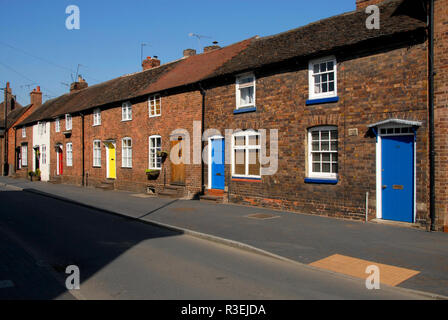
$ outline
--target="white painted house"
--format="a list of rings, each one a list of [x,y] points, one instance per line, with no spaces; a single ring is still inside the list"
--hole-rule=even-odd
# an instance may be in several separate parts
[[[50,123],[43,121],[33,126],[33,144],[32,146],[33,150],[32,155],[33,153],[32,166],[34,172],[38,168],[41,172],[41,181],[48,181],[50,178]]]

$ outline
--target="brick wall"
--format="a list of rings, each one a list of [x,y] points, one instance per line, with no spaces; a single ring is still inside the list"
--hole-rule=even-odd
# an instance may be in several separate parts
[[[447,188],[448,174],[448,0],[435,0],[435,11],[434,35],[435,39],[434,46],[434,51],[435,84],[435,127],[436,169],[435,177],[436,191],[436,217],[438,226],[443,225],[448,229],[448,192]]]
[[[205,128],[218,128],[224,135],[224,129],[279,129],[279,160],[277,173],[272,176],[263,176],[261,182],[230,181],[230,165],[226,165],[226,181],[231,201],[244,204],[258,205],[307,213],[363,219],[365,212],[365,193],[370,192],[369,214],[373,218],[376,214],[376,149],[375,138],[368,135],[368,125],[389,118],[403,118],[423,121],[423,126],[418,130],[417,143],[417,221],[425,225],[428,213],[427,135],[426,122],[427,107],[426,48],[423,43],[414,46],[398,48],[365,56],[338,56],[338,88],[339,102],[330,104],[306,106],[308,95],[308,61],[275,69],[256,72],[257,81],[256,112],[234,115],[235,103],[235,85],[232,77],[210,87],[207,93]],[[338,127],[339,139],[339,182],[335,185],[305,184],[307,154],[306,147],[307,129],[317,125],[334,125]],[[358,129],[358,136],[349,136],[348,129]]]
[[[145,192],[149,186],[157,191],[162,189],[165,183],[169,184],[171,180],[171,167],[169,158],[164,162],[162,172],[157,180],[148,180],[145,171],[149,166],[149,135],[160,135],[162,139],[162,150],[170,152],[170,133],[177,128],[185,128],[193,139],[193,121],[201,121],[201,113],[202,97],[198,91],[191,92],[180,92],[162,96],[162,116],[149,118],[147,97],[132,102],[132,121],[122,121],[121,103],[107,106],[101,109],[101,125],[93,127],[93,116],[92,111],[86,113],[84,118],[85,134],[84,140],[85,146],[85,163],[86,183],[90,186],[96,186],[107,180],[106,149],[103,140],[114,140],[116,144],[116,173],[115,188],[140,192]],[[51,173],[54,178],[56,174],[56,154],[54,147],[56,143],[64,143],[64,164],[62,182],[81,184],[82,167],[81,117],[76,115],[73,118],[73,128],[71,138],[66,138],[62,133],[65,129],[65,119],[61,119],[61,133],[54,133],[54,122],[51,126],[52,153],[51,162]],[[185,165],[187,196],[192,197],[199,193],[201,189],[201,165]],[[132,138],[132,168],[122,168],[122,140],[125,136]],[[101,140],[101,168],[93,167],[93,140]],[[67,142],[73,142],[73,167],[69,169],[66,165],[65,147]]]

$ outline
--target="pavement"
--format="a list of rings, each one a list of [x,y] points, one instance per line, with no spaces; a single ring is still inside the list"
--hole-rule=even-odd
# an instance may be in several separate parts
[[[189,234],[273,257],[339,273],[352,277],[362,277],[360,270],[372,264],[377,265],[394,286],[402,288],[448,296],[448,235],[443,233],[431,233],[423,230],[389,225],[353,221],[229,204],[216,204],[197,201],[165,199],[123,191],[108,191],[63,184],[55,185],[43,182],[32,182],[25,180],[0,177],[0,183],[26,192],[38,194],[85,207],[92,208],[180,231]]]

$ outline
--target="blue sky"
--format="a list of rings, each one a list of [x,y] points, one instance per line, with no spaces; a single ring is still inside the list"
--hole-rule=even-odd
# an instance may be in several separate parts
[[[144,57],[156,55],[165,63],[181,57],[183,49],[194,48],[200,53],[198,39],[189,36],[189,32],[210,37],[201,39],[201,46],[209,45],[216,40],[223,46],[257,35],[262,36],[270,35],[289,30],[320,19],[355,10],[355,0],[219,0],[167,0],[163,1],[139,0],[114,1],[96,0],[0,0],[0,86],[4,88],[6,81],[10,81],[14,93],[22,105],[29,104],[29,89],[39,84],[44,94],[44,100],[66,93],[68,89],[63,83],[69,84],[80,63],[79,72],[90,85],[141,70],[140,51],[142,41],[149,44],[144,49]],[[66,30],[65,21],[68,16],[65,12],[67,5],[77,5],[80,10],[80,30]]]

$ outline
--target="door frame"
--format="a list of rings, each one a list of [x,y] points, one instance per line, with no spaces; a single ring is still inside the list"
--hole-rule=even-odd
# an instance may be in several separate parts
[[[106,151],[106,179],[116,179],[117,175],[117,151],[116,144],[115,140],[106,140],[108,141],[103,141]],[[109,176],[109,153],[110,145],[113,145],[115,150],[115,177],[113,178]]]
[[[416,140],[416,134],[417,134],[415,130],[409,133],[401,133],[385,134],[381,133],[381,129],[400,128],[406,128],[411,126],[405,125],[394,123],[396,124],[389,124],[378,127],[376,149],[376,219],[382,219],[382,158],[382,137],[393,136],[414,136],[413,149],[414,158],[413,165],[413,222],[411,223],[415,223],[416,219],[417,208],[416,203],[416,192],[417,188],[416,181]]]
[[[60,155],[61,153],[63,157],[63,145],[61,144],[56,144],[57,151],[56,152],[57,156],[56,157],[57,161],[56,166],[56,175],[58,176],[62,175],[62,174],[60,170]],[[63,161],[62,164],[63,166]]]
[[[212,151],[212,146],[211,141],[214,140],[224,140],[225,143],[225,139],[224,136],[220,135],[215,135],[208,138],[208,184],[207,189],[212,189]],[[224,153],[225,149],[225,144],[224,146],[224,150],[222,150]],[[225,162],[225,157],[224,160]]]

